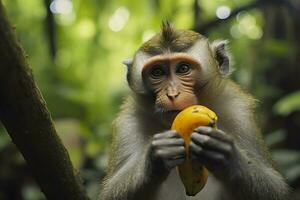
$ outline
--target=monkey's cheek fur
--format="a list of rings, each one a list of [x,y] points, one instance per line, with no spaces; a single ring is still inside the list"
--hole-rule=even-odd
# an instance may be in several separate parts
[[[185,146],[186,150],[187,158],[184,164],[178,166],[178,172],[186,191],[187,196],[194,196],[203,189],[207,181],[208,177],[208,171],[199,161],[190,159],[189,151],[190,137],[193,131],[196,127],[203,126],[211,126],[216,127],[217,116],[214,112],[207,108],[203,106],[198,105],[194,105],[187,108],[180,112],[176,117],[172,125],[172,129],[176,130],[181,135],[185,142]]]

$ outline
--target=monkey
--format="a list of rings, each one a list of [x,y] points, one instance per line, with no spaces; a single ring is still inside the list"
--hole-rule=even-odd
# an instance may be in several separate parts
[[[131,92],[129,96],[125,101],[118,116],[115,121],[107,175],[104,179],[99,198],[103,200],[231,200],[286,200],[289,195],[289,188],[283,176],[278,172],[267,148],[255,118],[256,100],[229,77],[231,73],[230,58],[227,48],[227,41],[219,40],[210,42],[208,38],[191,30],[184,30],[176,29],[170,22],[163,22],[160,32],[144,43],[135,53],[133,59],[125,60],[124,63],[127,67],[127,79]],[[219,118],[217,128],[206,126],[200,126],[193,130],[188,152],[192,159],[199,160],[209,171],[209,178],[203,190],[193,197],[186,196],[183,185],[176,170],[176,166],[183,164],[186,158],[184,141],[178,133],[170,128],[175,116],[186,107],[197,104],[203,105],[214,111]]]

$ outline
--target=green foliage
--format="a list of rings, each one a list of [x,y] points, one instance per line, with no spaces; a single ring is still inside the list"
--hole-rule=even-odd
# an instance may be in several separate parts
[[[300,109],[300,91],[296,91],[296,92],[289,94],[286,96],[280,99],[279,100],[274,106],[273,108],[275,113],[286,116],[290,114],[295,111],[299,111]]]
[[[281,58],[279,57],[283,57],[283,58],[287,56],[292,55],[292,53],[294,50],[289,41],[277,40],[271,39],[273,40],[267,40],[265,44],[265,47],[266,51],[270,52],[272,55]]]
[[[279,143],[285,140],[286,138],[286,132],[284,130],[280,129],[281,130],[277,130],[269,134],[265,137],[265,140],[269,147],[270,145],[270,147],[274,146]]]
[[[273,158],[280,164],[282,170],[289,182],[294,182],[300,175],[300,153],[299,151],[283,149],[278,149],[280,150],[274,150],[272,153]]]

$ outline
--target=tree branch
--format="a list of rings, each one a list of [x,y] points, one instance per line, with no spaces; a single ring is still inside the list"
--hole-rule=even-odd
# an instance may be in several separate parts
[[[217,26],[223,22],[228,20],[234,17],[239,13],[242,11],[249,10],[251,9],[260,7],[265,6],[268,4],[274,3],[281,4],[279,3],[284,3],[285,0],[257,0],[248,4],[237,8],[233,10],[230,14],[228,18],[224,19],[219,19],[217,18],[210,21],[202,25],[199,25],[194,28],[195,31],[200,33],[203,34],[207,33],[209,30],[210,29]]]
[[[200,25],[201,21],[201,15],[202,9],[199,3],[200,0],[194,0],[193,8],[194,14],[194,27],[196,27]]]
[[[50,53],[51,56],[54,61],[56,54],[56,29],[55,22],[53,14],[50,9],[50,6],[52,1],[50,0],[44,0],[44,4],[47,12],[47,15],[45,19],[45,30],[48,40],[49,47]]]
[[[68,153],[57,134],[50,116],[40,92],[34,81],[31,69],[26,61],[23,50],[18,43],[15,34],[10,25],[6,16],[2,2],[0,1],[0,94],[0,119],[11,137],[13,141],[24,157],[31,169],[34,176],[41,188],[47,199],[83,200],[88,199],[84,191],[78,176],[75,172],[70,160]]]

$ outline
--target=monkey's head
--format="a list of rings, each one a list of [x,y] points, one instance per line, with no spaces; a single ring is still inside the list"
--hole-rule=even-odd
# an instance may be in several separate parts
[[[152,37],[149,41],[145,42],[136,52],[133,59],[124,62],[128,69],[127,78],[130,88],[138,95],[147,96],[152,99],[155,110],[161,113],[179,111],[191,105],[198,104],[198,99],[200,91],[210,82],[227,75],[229,71],[229,60],[225,50],[226,41],[220,41],[210,44],[207,38],[193,31],[187,30],[176,30],[169,22],[163,23],[161,32]]]

